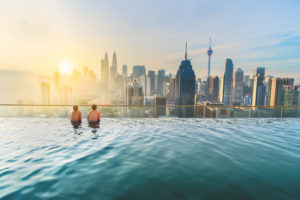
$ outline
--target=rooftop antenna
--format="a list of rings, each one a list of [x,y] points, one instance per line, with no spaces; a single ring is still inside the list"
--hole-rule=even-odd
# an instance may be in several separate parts
[[[185,54],[185,60],[187,60],[187,43],[186,41]]]

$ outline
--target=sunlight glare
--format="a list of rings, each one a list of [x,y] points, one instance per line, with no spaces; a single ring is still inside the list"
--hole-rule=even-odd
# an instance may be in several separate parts
[[[59,70],[62,74],[66,74],[68,75],[72,74],[72,71],[74,67],[69,61],[64,61],[62,62],[61,62],[59,66]]]

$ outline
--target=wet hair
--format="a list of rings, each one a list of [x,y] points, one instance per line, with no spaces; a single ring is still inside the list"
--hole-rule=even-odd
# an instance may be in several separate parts
[[[92,110],[96,110],[97,109],[97,105],[92,105],[91,109],[92,107]]]
[[[78,106],[76,105],[74,105],[73,108],[74,111],[77,111],[78,110]]]

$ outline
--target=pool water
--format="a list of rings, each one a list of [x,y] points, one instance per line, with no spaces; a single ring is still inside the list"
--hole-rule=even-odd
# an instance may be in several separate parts
[[[66,118],[0,118],[0,199],[82,199],[86,200],[91,199],[197,199],[273,199],[300,199],[300,119],[175,119],[102,119],[99,129],[91,128],[84,121],[81,128],[75,130]]]

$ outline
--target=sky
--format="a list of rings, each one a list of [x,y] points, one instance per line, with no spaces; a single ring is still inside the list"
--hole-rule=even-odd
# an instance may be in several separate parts
[[[121,72],[122,65],[126,63],[131,73],[132,65],[146,65],[147,70],[152,69],[156,70],[164,68],[168,72],[175,74],[184,55],[185,42],[188,41],[188,56],[198,77],[206,76],[208,59],[206,52],[209,45],[209,40],[211,36],[213,53],[211,64],[211,74],[220,75],[224,72],[225,58],[233,59],[235,69],[242,68],[246,74],[252,74],[253,68],[260,66],[266,67],[266,74],[281,77],[293,77],[300,78],[300,0],[248,0],[191,0],[187,1],[171,0],[106,0],[9,0],[0,0],[0,69],[28,71],[42,75],[52,74],[63,60],[72,63],[77,69],[87,65],[99,75],[100,62],[107,50],[111,62],[113,51],[116,51],[118,60],[118,71]]]

